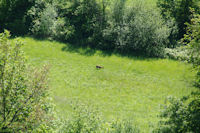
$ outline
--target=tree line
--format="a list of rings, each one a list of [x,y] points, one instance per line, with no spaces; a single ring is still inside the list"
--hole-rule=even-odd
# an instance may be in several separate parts
[[[199,12],[198,0],[157,0],[157,8],[149,7],[144,1],[112,0],[56,0],[1,0],[0,5],[0,24],[1,30],[8,29],[13,35],[31,35],[40,38],[48,38],[69,43],[80,46],[88,46],[95,48],[114,51],[115,50],[123,52],[136,53],[149,56],[162,56],[163,48],[168,47],[173,47],[177,46],[177,40],[181,39],[186,32],[186,22],[190,23],[191,8],[195,10],[198,14]]]

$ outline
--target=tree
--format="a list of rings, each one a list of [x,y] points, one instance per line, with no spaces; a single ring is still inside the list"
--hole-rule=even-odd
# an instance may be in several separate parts
[[[169,28],[164,22],[162,17],[157,10],[148,7],[144,8],[146,4],[140,1],[134,2],[133,4],[129,4],[129,6],[126,6],[126,0],[116,0],[113,5],[111,14],[109,17],[108,25],[104,31],[104,37],[105,41],[107,44],[107,48],[110,49],[114,48],[119,50],[123,52],[136,53],[141,55],[154,56],[162,56],[163,47],[164,49],[168,43],[168,38],[170,29]]]
[[[48,102],[48,92],[47,79],[48,67],[44,67],[44,69],[27,69],[29,68],[26,62],[25,56],[21,49],[22,44],[18,41],[14,43],[8,40],[10,35],[8,31],[4,31],[6,32],[0,34],[0,132],[19,132],[24,131],[22,132],[36,131],[42,127],[46,130],[50,128],[50,124],[52,118],[49,114],[51,110],[51,106]]]
[[[178,26],[178,33],[177,38],[173,38],[176,39],[181,39],[186,32],[186,27],[188,27],[184,24],[187,23],[185,22],[190,23],[190,17],[192,13],[190,12],[190,8],[194,8],[196,12],[199,12],[198,0],[158,0],[157,4],[161,11],[162,16],[166,19],[166,22],[169,19],[175,19],[176,22]]]
[[[200,15],[194,13],[194,10],[192,10],[193,14],[194,14],[191,20],[191,24],[187,23],[187,34],[185,34],[183,40],[182,38],[182,42],[186,44],[189,48],[191,52],[191,61],[197,69],[197,76],[196,85],[199,89],[197,91],[193,92],[188,96],[181,98],[182,99],[171,98],[168,100],[169,102],[165,107],[161,115],[161,118],[163,118],[160,122],[160,128],[156,131],[166,133],[170,132],[174,132],[178,133],[187,132],[196,133],[200,131],[200,89],[199,91],[200,85]]]
[[[187,23],[186,22],[187,28],[187,33],[185,34],[183,40],[182,38],[182,42],[186,44],[190,47],[191,51],[191,54],[192,62],[197,65],[200,65],[200,14],[195,14],[193,9],[191,9],[191,12],[193,12],[193,18],[191,20],[191,24]]]
[[[50,2],[43,1],[37,0],[35,0],[35,3],[27,13],[27,17],[28,16],[30,17],[32,21],[31,23],[30,30],[33,35],[37,37],[44,38],[52,37],[54,34],[56,24],[58,15],[57,14],[57,8],[56,10],[55,5]]]
[[[193,13],[191,21],[191,24],[187,23],[186,22],[187,28],[187,33],[185,34],[183,40],[182,38],[182,42],[189,46],[191,53],[190,52],[191,56],[191,61],[197,69],[198,73],[197,71],[197,79],[196,84],[199,88],[200,86],[200,14],[195,14],[194,10],[192,8],[191,11]]]
[[[31,7],[34,3],[34,0],[1,0],[0,3],[0,25],[1,29],[8,29],[15,34],[26,34],[28,32],[30,21],[27,17],[26,19],[26,13]]]
[[[101,26],[103,18],[101,12],[101,6],[95,1],[97,0],[74,0],[68,5],[71,5],[67,8],[67,12],[65,12],[65,14],[62,13],[66,20],[73,28],[74,26],[74,33],[72,37],[70,39],[71,41],[76,43],[77,42],[83,45],[91,44],[93,42],[98,38],[100,33],[101,33]]]

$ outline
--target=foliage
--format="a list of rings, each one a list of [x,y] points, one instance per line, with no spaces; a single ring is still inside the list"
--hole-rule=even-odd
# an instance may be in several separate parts
[[[95,48],[112,51],[117,50],[132,53],[136,51],[140,54],[144,54],[150,56],[160,56],[164,47],[170,47],[168,40],[174,40],[172,39],[176,32],[176,29],[172,20],[165,23],[156,9],[150,8],[142,8],[147,6],[138,1],[135,1],[131,3],[125,0],[110,1],[100,0],[73,0],[75,1],[67,0],[24,0],[20,4],[19,0],[16,0],[12,2],[3,0],[0,4],[0,12],[2,9],[2,23],[3,27],[9,28],[10,30],[25,34],[28,34],[28,29],[30,34],[40,38],[48,38],[66,42],[67,41],[73,44],[84,46],[89,46]],[[27,7],[16,15],[18,8],[23,5]],[[14,21],[10,18],[15,18]],[[130,3],[128,6],[126,2]],[[171,33],[171,39],[169,36]]]
[[[15,34],[26,34],[28,31],[30,25],[30,21],[26,16],[27,11],[31,8],[34,2],[33,0],[1,0],[0,3],[0,24],[1,30],[4,29],[8,29]]]
[[[70,24],[73,28],[74,26],[74,32],[73,36],[69,39],[71,42],[79,43],[79,45],[95,45],[94,42],[99,39],[99,37],[101,34],[101,25],[103,20],[101,12],[101,8],[99,4],[95,1],[97,0],[76,0],[71,2],[70,7],[68,7],[68,12],[64,14],[66,14],[67,18],[65,18]]]
[[[160,56],[163,52],[163,48],[167,46],[168,42],[168,38],[170,30],[169,27],[165,24],[160,15],[159,12],[154,9],[150,8],[142,8],[145,6],[144,3],[140,2],[134,2],[134,4],[129,6],[124,6],[123,2],[125,1],[119,0],[119,4],[114,4],[114,9],[118,9],[117,11],[113,10],[113,12],[111,15],[109,25],[105,31],[104,30],[104,35],[107,40],[113,40],[108,43],[113,42],[114,42],[115,46],[115,48],[121,49],[123,51],[130,52],[139,51],[139,52],[149,56]]]
[[[125,121],[114,121],[111,123],[111,127],[109,131],[106,132],[110,133],[138,133],[141,131],[135,126],[134,126],[132,122],[128,120],[123,120]]]
[[[74,27],[70,25],[68,21],[63,18],[57,18],[57,19],[54,24],[55,24],[54,29],[53,27],[52,35],[54,39],[61,41],[63,41],[63,42],[70,39],[74,34]]]
[[[191,20],[191,24],[187,23],[187,33],[185,34],[183,40],[182,38],[182,43],[183,43],[187,44],[190,49],[191,53],[190,51],[190,60],[194,65],[197,69],[197,79],[196,84],[199,88],[200,86],[200,73],[199,75],[200,71],[200,14],[195,14],[194,10],[191,9],[193,13],[193,16]]]
[[[197,66],[197,72],[196,81],[196,85],[199,89],[200,87],[200,66]]]
[[[196,65],[200,65],[200,14],[194,14],[192,19],[191,20],[191,24],[187,23],[187,33],[185,34],[183,40],[182,38],[182,42],[186,44],[190,47],[191,51],[191,58],[192,62]]]
[[[158,0],[157,4],[160,9],[161,9],[161,13],[163,17],[164,17],[166,21],[171,20],[175,20],[178,27],[178,31],[177,36],[175,31],[175,34],[171,34],[172,39],[181,39],[186,32],[186,27],[185,23],[187,22],[190,23],[190,14],[191,16],[190,8],[193,8],[197,11],[195,12],[199,12],[198,1],[199,0]]]
[[[183,97],[182,99],[169,98],[168,100],[169,102],[168,104],[163,111],[161,115],[161,118],[163,118],[160,122],[160,127],[155,132],[167,133],[170,132],[175,133],[190,132],[195,133],[199,132],[200,128],[200,124],[199,126],[200,120],[200,95],[199,91],[198,91],[187,97]]]
[[[187,24],[187,34],[185,34],[183,40],[182,38],[182,42],[187,44],[190,49],[190,53],[191,61],[197,69],[197,74],[196,85],[198,88],[198,90],[194,92],[190,95],[181,99],[177,99],[171,98],[170,100],[170,104],[166,107],[165,107],[164,111],[161,116],[161,117],[165,118],[165,119],[161,121],[160,129],[156,131],[163,132],[175,132],[179,133],[186,132],[193,132],[195,133],[200,131],[200,89],[199,91],[200,85],[200,52],[199,54],[200,48],[200,41],[199,43],[200,35],[200,15],[198,14],[194,14],[192,19],[191,20],[191,24]]]
[[[28,13],[33,21],[31,30],[34,35],[41,37],[50,37],[59,40],[64,41],[68,41],[73,44],[76,44],[84,46],[89,46],[95,48],[99,48],[105,50],[119,50],[124,52],[128,52],[132,53],[136,51],[140,54],[144,54],[150,56],[160,56],[163,52],[163,48],[169,46],[169,38],[170,34],[175,34],[174,24],[173,21],[168,21],[166,24],[161,17],[158,10],[151,8],[142,8],[147,6],[143,3],[138,1],[134,2],[127,7],[127,0],[120,0],[109,2],[103,2],[105,1],[98,2],[95,0],[76,0],[74,1],[58,1],[51,2],[43,1],[36,1],[35,4]],[[106,7],[109,5],[109,8]]]
[[[190,49],[188,47],[184,46],[178,46],[180,47],[172,48],[165,48],[165,57],[168,57],[169,58],[178,60],[183,61],[190,62],[190,56],[191,58],[190,53]]]
[[[139,133],[139,131],[137,127],[133,125],[134,124],[130,121],[125,120],[123,121],[115,121],[115,120],[109,123],[102,120],[102,118],[97,109],[95,110],[90,106],[82,104],[73,104],[73,116],[67,121],[63,124],[63,128],[59,131],[61,132],[74,133],[86,133],[84,132],[91,133],[99,133],[103,132],[110,133]]]
[[[91,110],[91,108],[85,105],[75,105],[77,104],[71,106],[73,106],[73,116],[69,120],[65,122],[61,132],[74,133],[79,133],[92,132],[96,132],[100,131],[102,122],[99,116],[97,111],[93,110]]]
[[[123,24],[122,26],[123,22],[123,18],[125,6],[126,0],[118,0],[114,2],[112,2],[111,6],[111,10],[110,14],[106,15],[108,16],[108,23],[106,27],[103,31],[103,43],[101,47],[101,48],[106,49],[115,49],[117,46],[116,41],[119,35],[120,33],[121,35],[121,31]]]
[[[24,54],[21,49],[22,43],[18,41],[14,42],[14,43],[8,40],[9,36],[10,36],[8,31],[3,32],[5,33],[0,34],[0,132],[25,132],[40,131],[41,127],[47,131],[51,130],[51,123],[54,118],[50,113],[52,113],[52,107],[49,103],[47,80],[48,67],[45,66],[43,69],[29,69],[25,59]]]
[[[35,5],[28,11],[28,15],[31,19],[32,21],[32,25],[30,29],[33,35],[34,35],[41,38],[45,38],[52,37],[55,29],[56,19],[58,15],[57,14],[56,7],[55,9],[54,5],[45,1],[36,0],[35,3]]]

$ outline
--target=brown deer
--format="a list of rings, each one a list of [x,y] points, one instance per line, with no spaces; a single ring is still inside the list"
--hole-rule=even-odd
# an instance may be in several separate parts
[[[97,64],[96,68],[99,69],[103,69],[105,67],[101,66],[98,66]]]

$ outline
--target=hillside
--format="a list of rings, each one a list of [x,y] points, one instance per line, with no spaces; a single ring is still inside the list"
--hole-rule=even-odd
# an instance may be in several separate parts
[[[135,122],[143,132],[148,132],[153,128],[149,126],[155,126],[158,120],[157,115],[159,115],[160,105],[165,102],[165,99],[169,96],[181,97],[187,95],[193,90],[192,83],[195,77],[195,72],[191,70],[191,65],[181,62],[167,59],[132,57],[122,56],[115,54],[109,54],[87,48],[79,48],[73,47],[67,44],[49,41],[41,41],[30,38],[19,38],[26,44],[23,48],[31,64],[38,66],[45,64],[49,64],[51,66],[50,75],[50,86],[52,90],[52,96],[53,96],[57,111],[59,111],[59,115],[63,117],[69,117],[71,112],[70,103],[78,101],[79,102],[92,105],[97,107],[104,117],[106,121],[110,121],[113,119],[130,119],[135,120]],[[104,66],[104,69],[98,70],[96,69],[96,65]]]

